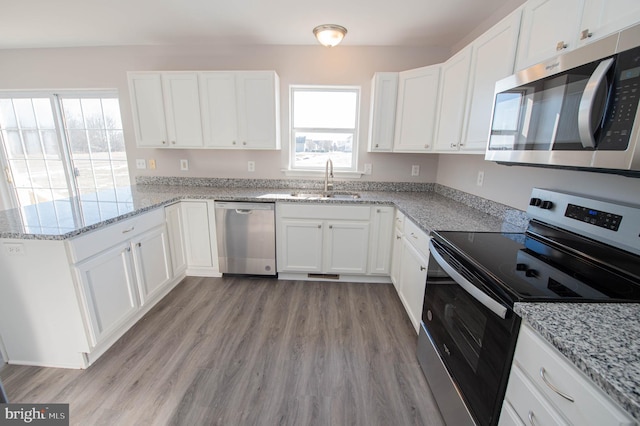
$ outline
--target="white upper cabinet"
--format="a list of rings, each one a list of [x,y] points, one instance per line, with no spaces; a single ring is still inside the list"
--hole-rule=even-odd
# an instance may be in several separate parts
[[[199,74],[200,93],[204,142],[205,147],[223,147],[230,148],[237,145],[238,137],[237,108],[236,103],[235,73],[231,72],[205,72]]]
[[[210,72],[200,73],[200,95],[202,107],[202,120],[205,138],[205,146],[215,148],[270,149],[280,149],[279,112],[279,79],[274,71],[240,71],[238,72]]]
[[[203,143],[203,139],[200,118],[200,110],[197,75],[191,73],[166,73],[162,75],[162,83],[165,105],[166,122],[169,148],[181,148],[202,147]]]
[[[239,133],[242,146],[251,149],[280,149],[279,107],[279,80],[277,74],[271,71],[242,71],[237,74],[236,78]]]
[[[432,144],[436,118],[437,99],[440,70],[440,65],[433,65],[399,73],[398,96],[394,145],[394,152],[427,152],[433,149]]]
[[[129,73],[129,85],[137,144],[140,147],[191,148],[202,147],[203,141],[200,120],[200,110],[197,77],[192,73]]]
[[[138,147],[151,147],[166,146],[167,142],[167,137],[161,75],[158,73],[129,73],[128,78],[130,96],[131,100],[136,139]]]
[[[636,0],[585,0],[584,9],[581,26],[578,33],[578,46],[580,46],[599,39],[616,31],[633,24],[640,22],[640,1]]]
[[[484,154],[487,142],[496,81],[513,74],[522,10],[518,9],[475,40],[471,45],[472,49],[468,91],[466,103],[466,117],[460,149],[462,151],[476,151]]]
[[[371,85],[371,100],[370,121],[368,150],[371,152],[388,152],[392,151],[394,138],[398,84],[398,72],[379,72],[374,74]]]
[[[139,147],[176,148],[280,149],[279,106],[279,80],[275,71],[246,71],[214,72],[133,72],[128,74],[136,140]]]
[[[451,58],[442,65],[441,72],[438,115],[438,124],[435,139],[435,151],[457,151],[459,148],[464,120],[465,104],[471,58],[471,47],[466,47]]]
[[[584,4],[584,0],[529,0],[524,7],[516,64],[516,69],[522,69],[542,61],[555,55],[575,48]]]

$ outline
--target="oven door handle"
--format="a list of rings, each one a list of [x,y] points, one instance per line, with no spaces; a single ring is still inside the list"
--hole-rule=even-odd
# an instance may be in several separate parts
[[[438,250],[431,240],[429,244],[431,254],[436,261],[445,272],[471,296],[484,306],[497,315],[502,319],[506,319],[507,308],[502,304],[493,299],[465,278],[445,261],[438,251]]]

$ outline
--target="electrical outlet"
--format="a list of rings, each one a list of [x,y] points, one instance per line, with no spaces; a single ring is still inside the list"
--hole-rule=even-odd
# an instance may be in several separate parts
[[[484,177],[484,171],[479,171],[477,177],[477,183],[476,181],[477,186],[481,186],[483,185]]]
[[[189,169],[189,163],[187,159],[181,159],[180,162],[180,170],[183,171],[188,171]]]
[[[145,159],[136,159],[136,168],[139,169],[145,169],[147,168]]]
[[[248,161],[248,172],[255,172],[255,161]]]
[[[148,165],[149,169],[154,170],[156,167],[156,163],[155,159],[149,159],[148,161]]]
[[[419,172],[420,166],[418,165],[412,165],[411,174],[411,176],[419,176]]]
[[[25,255],[24,246],[22,243],[5,243],[4,246],[6,251],[9,256],[23,256]]]
[[[370,163],[365,163],[364,166],[364,174],[367,175],[371,175],[372,173],[372,164]]]

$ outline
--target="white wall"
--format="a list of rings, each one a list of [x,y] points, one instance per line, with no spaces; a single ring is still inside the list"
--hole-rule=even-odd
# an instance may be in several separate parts
[[[362,180],[434,182],[436,177],[437,156],[366,153],[369,118],[370,81],[375,71],[399,71],[444,61],[450,54],[449,48],[358,47],[340,46],[330,49],[319,46],[254,46],[236,47],[206,46],[123,47],[0,50],[0,90],[116,88],[120,92],[121,108],[131,175],[213,177],[286,178],[281,170],[288,165],[288,89],[291,84],[339,84],[361,86],[360,144],[358,156],[359,169],[365,163],[372,163],[373,174]],[[281,88],[281,125],[283,150],[277,151],[183,150],[139,149],[135,146],[126,76],[126,71],[159,70],[251,70],[272,68],[279,73]],[[158,165],[156,171],[135,169],[136,158],[155,159]],[[184,172],[179,171],[179,161],[183,157],[190,161],[190,171]],[[412,164],[421,165],[420,177],[410,177]],[[247,160],[256,161],[256,173],[247,173]]]
[[[526,211],[531,190],[534,186],[586,194],[604,198],[640,204],[640,179],[620,176],[588,172],[515,166],[506,166],[484,160],[483,155],[440,155],[438,166],[437,182],[441,184],[505,204]],[[478,171],[484,171],[484,184],[480,187],[476,185]]]

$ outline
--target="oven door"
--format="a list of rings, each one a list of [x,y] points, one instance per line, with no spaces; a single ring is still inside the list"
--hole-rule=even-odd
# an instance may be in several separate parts
[[[445,249],[441,244],[432,240],[421,329],[418,346],[418,357],[445,420],[450,424],[471,424],[488,425],[497,424],[515,347],[520,320],[506,304],[495,297],[479,271],[475,271],[462,259],[455,259],[453,251]],[[460,401],[468,414],[466,419],[461,419]]]

